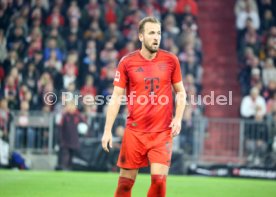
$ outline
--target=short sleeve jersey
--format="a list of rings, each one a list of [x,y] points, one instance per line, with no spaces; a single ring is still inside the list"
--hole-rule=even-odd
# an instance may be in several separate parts
[[[129,54],[121,59],[117,68],[113,84],[116,86],[126,89],[127,103],[129,113],[127,119],[126,127],[134,131],[143,132],[161,132],[169,129],[169,126],[172,120],[173,114],[173,105],[172,84],[174,84],[182,81],[180,65],[177,57],[171,53],[163,50],[158,50],[158,51],[154,59],[148,60],[141,55],[139,50]]]

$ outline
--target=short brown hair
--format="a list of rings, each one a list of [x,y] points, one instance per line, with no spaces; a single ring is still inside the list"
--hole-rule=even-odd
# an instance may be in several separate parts
[[[142,19],[139,23],[139,30],[138,28],[139,33],[143,33],[145,24],[148,22],[152,23],[156,23],[161,25],[160,21],[156,18],[151,16],[150,17],[146,17]]]

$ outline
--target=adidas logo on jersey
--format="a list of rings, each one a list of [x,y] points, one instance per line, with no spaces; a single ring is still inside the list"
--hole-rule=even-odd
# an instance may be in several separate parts
[[[138,68],[138,70],[137,68],[135,72],[144,72],[143,68],[141,67]]]

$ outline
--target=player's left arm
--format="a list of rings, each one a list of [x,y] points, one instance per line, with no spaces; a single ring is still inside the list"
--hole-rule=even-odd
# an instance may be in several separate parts
[[[176,93],[176,108],[175,115],[170,125],[170,126],[172,129],[172,135],[173,137],[178,135],[180,133],[181,129],[181,125],[184,109],[185,111],[186,101],[186,97],[187,97],[185,89],[182,81],[176,83],[175,84],[174,82],[173,87]]]

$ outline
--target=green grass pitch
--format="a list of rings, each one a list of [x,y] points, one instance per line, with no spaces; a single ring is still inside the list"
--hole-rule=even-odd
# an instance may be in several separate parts
[[[49,172],[27,171],[12,171],[0,170],[0,196],[3,197],[112,197],[117,184],[118,174],[114,173],[75,172]],[[174,176],[170,175],[167,180],[167,197],[271,197],[276,196],[276,181],[244,179],[218,178],[202,177]],[[150,176],[145,174],[139,174],[133,189],[132,196],[135,197],[145,197],[150,183]]]

